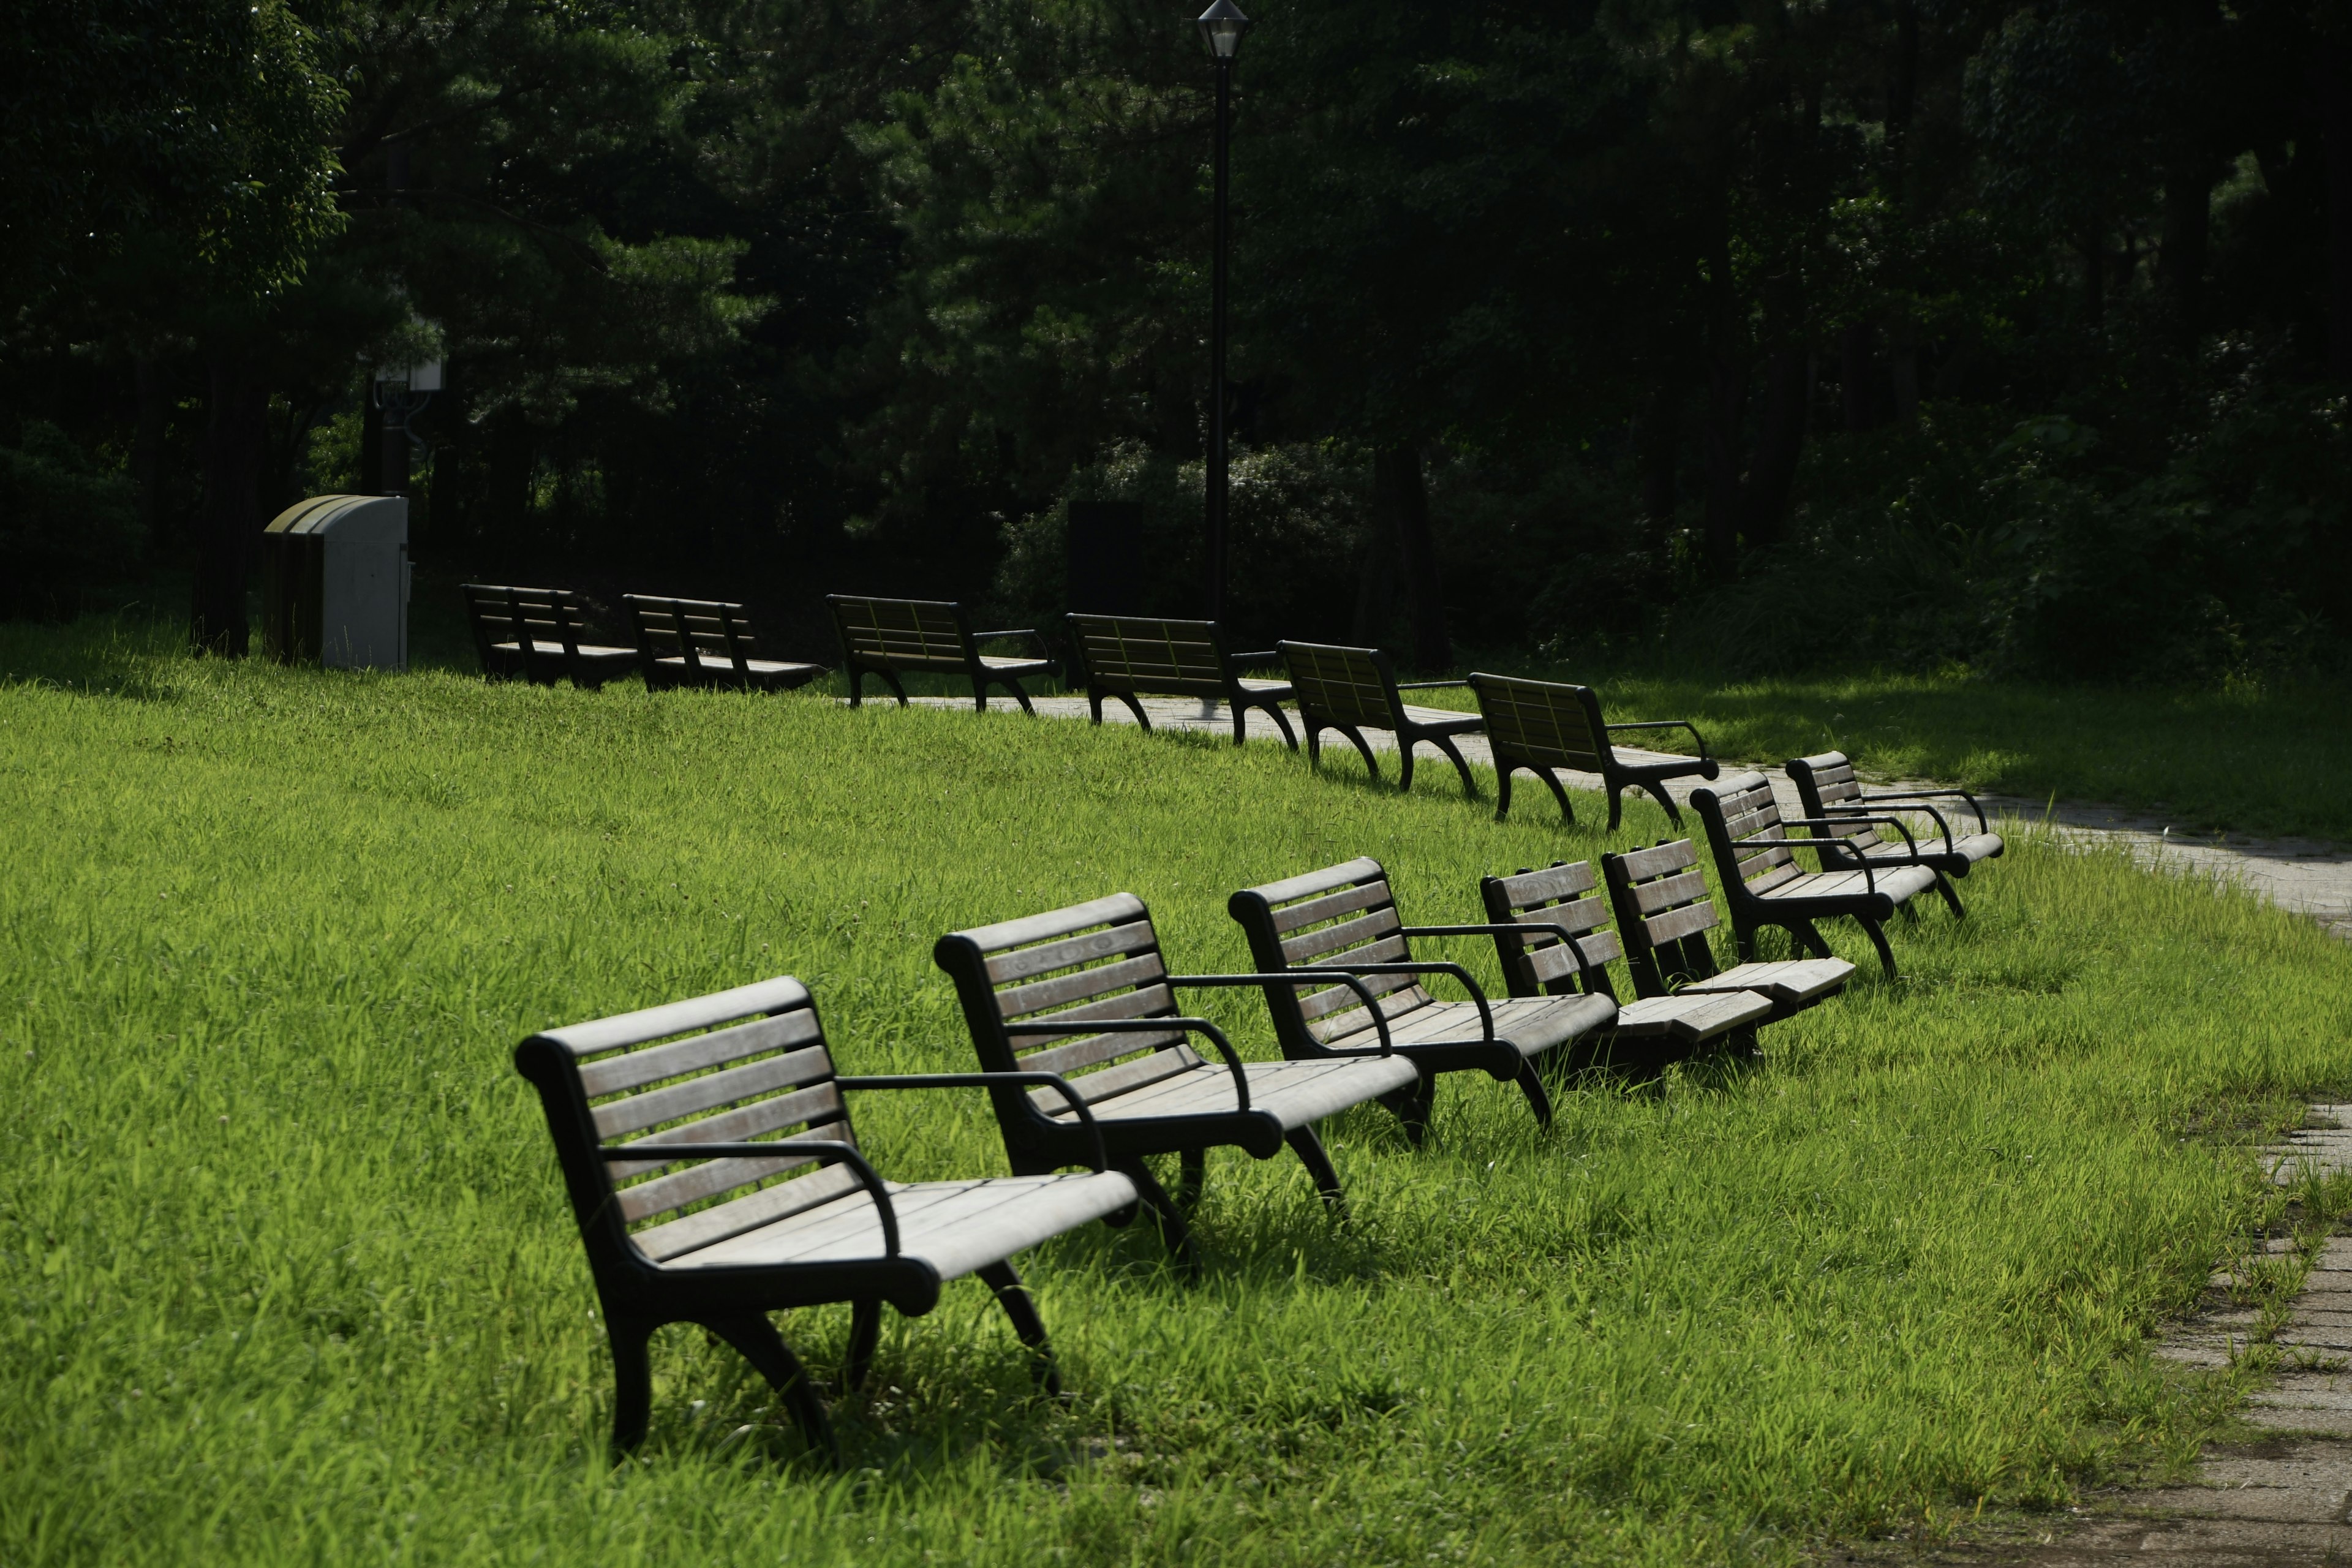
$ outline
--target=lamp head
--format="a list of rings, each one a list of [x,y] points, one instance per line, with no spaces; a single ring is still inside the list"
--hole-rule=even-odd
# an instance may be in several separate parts
[[[1222,64],[1229,64],[1236,58],[1243,37],[1252,25],[1250,19],[1230,0],[1216,0],[1195,20],[1203,42],[1212,57]]]

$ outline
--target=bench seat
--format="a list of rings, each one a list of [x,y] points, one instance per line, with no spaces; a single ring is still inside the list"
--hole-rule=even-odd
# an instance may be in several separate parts
[[[1609,1027],[1619,1007],[1607,996],[1594,995],[1568,999],[1550,997],[1494,999],[1489,1004],[1495,1036],[1528,1061],[1598,1028]],[[1390,1027],[1397,1050],[1411,1053],[1439,1042],[1482,1043],[1482,1023],[1475,1004],[1442,1002],[1418,1008]],[[1337,1037],[1327,1043],[1334,1048],[1358,1048],[1376,1042],[1378,1033],[1369,1023],[1357,1033]]]
[[[942,1283],[964,1277],[1081,1225],[1108,1217],[1136,1203],[1135,1188],[1124,1174],[1108,1172],[902,1184],[885,1182],[899,1232],[898,1259],[927,1264]],[[672,1269],[880,1260],[884,1256],[884,1237],[874,1199],[863,1190],[664,1261]]]
[[[1703,736],[1686,721],[1657,721],[1612,724],[1605,721],[1598,695],[1587,687],[1475,671],[1467,679],[1480,704],[1498,782],[1497,820],[1507,815],[1514,774],[1523,770],[1533,773],[1551,790],[1566,823],[1574,823],[1573,808],[1558,770],[1600,774],[1610,805],[1609,830],[1616,830],[1622,819],[1622,795],[1626,788],[1640,788],[1652,795],[1677,827],[1680,812],[1664,784],[1673,778],[1716,778],[1720,767],[1707,753]],[[1612,742],[1615,732],[1661,729],[1686,729],[1699,750],[1696,756],[1619,746]]]
[[[492,679],[525,679],[535,684],[551,685],[567,678],[579,688],[593,689],[638,668],[638,650],[582,641],[588,628],[584,604],[580,594],[570,590],[466,583],[461,589],[484,675]]]
[[[1775,1010],[1771,998],[1740,988],[1722,994],[1692,989],[1668,996],[1639,998],[1620,1007],[1614,1026],[1615,1033],[1625,1037],[1664,1037],[1685,1046],[1694,1046],[1745,1027],[1750,1028],[1770,1019]]]
[[[1381,650],[1285,640],[1276,646],[1291,679],[1311,764],[1319,764],[1321,731],[1329,728],[1349,740],[1365,761],[1371,779],[1379,781],[1379,765],[1363,730],[1382,730],[1393,735],[1399,758],[1399,791],[1411,791],[1416,746],[1430,743],[1454,764],[1466,798],[1477,798],[1475,780],[1454,740],[1484,731],[1486,721],[1479,713],[1408,705],[1402,691],[1465,686],[1460,679],[1399,683],[1388,656]]]
[[[1932,871],[1936,888],[1957,918],[1966,912],[1952,880],[1967,877],[1974,866],[2004,854],[2002,836],[1990,831],[1981,805],[1969,791],[1951,788],[1864,791],[1849,757],[1835,752],[1790,760],[1785,767],[1807,815],[1822,824],[1812,828],[1814,838],[1827,847],[1821,852],[1823,869],[1865,863],[1874,868],[1917,865]],[[1975,833],[1954,833],[1955,802],[1962,803],[1975,818]],[[1894,838],[1881,833],[1878,827],[1889,825],[1890,816],[1906,825]],[[1932,831],[1921,825],[1932,820]]]
[[[1707,978],[1685,980],[1677,986],[1677,995],[1733,991],[1754,991],[1784,1005],[1806,1003],[1842,990],[1854,973],[1854,966],[1848,961],[1834,958],[1739,963],[1735,968]]]
[[[1778,885],[1753,889],[1755,897],[1768,903],[1783,900],[1805,903],[1853,900],[1859,908],[1875,909],[1884,901],[1896,907],[1937,885],[1933,869],[1908,862],[1884,868],[1874,867],[1868,876],[1857,869],[1801,873]],[[1799,839],[1789,841],[1800,847],[1810,847],[1811,841]]]
[[[1285,1134],[1362,1102],[1369,1089],[1373,1097],[1412,1087],[1419,1077],[1412,1063],[1402,1056],[1302,1061],[1247,1061],[1244,1065],[1252,1114],[1273,1117]],[[1236,1088],[1225,1066],[1204,1061],[1181,1072],[1089,1104],[1095,1120],[1109,1127],[1144,1118],[1238,1115]],[[1057,1110],[1040,1104],[1059,1121],[1075,1121],[1075,1112],[1066,1107]]]

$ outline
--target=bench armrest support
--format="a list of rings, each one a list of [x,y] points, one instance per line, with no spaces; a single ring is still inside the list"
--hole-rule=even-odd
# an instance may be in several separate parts
[[[1580,972],[1579,984],[1587,994],[1594,994],[1596,977],[1594,967],[1584,952],[1577,936],[1562,925],[1544,922],[1516,922],[1454,926],[1402,927],[1398,934],[1407,936],[1427,936],[1537,934],[1550,933],[1565,943],[1577,961]]]
[[[1679,728],[1687,731],[1693,737],[1699,749],[1698,755],[1700,760],[1711,760],[1711,755],[1702,734],[1692,722],[1683,720],[1669,721],[1633,721],[1604,724],[1603,728],[1608,731]]]
[[[1956,797],[1966,801],[1977,818],[1979,832],[1989,832],[1989,823],[1979,801],[1969,792],[1959,789],[1935,789],[1910,792],[1862,794],[1853,798],[1867,803],[1895,803]]]
[[[992,640],[1026,638],[1034,646],[1039,656],[1049,660],[1053,658],[1052,651],[1040,631],[1034,628],[1013,628],[1004,630],[976,631],[971,634],[974,647]]]
[[[1465,679],[1442,679],[1397,683],[1397,689],[1401,691],[1441,689],[1445,688],[1468,688],[1469,682]]]
[[[599,1153],[605,1161],[629,1163],[666,1162],[679,1159],[740,1158],[772,1158],[788,1154],[806,1154],[823,1163],[848,1164],[874,1200],[884,1235],[886,1257],[897,1258],[901,1247],[898,1221],[885,1184],[855,1146],[836,1141],[785,1140],[773,1142],[684,1142],[667,1143],[640,1142],[635,1144],[600,1146]]]
[[[1302,971],[1344,972],[1352,974],[1444,973],[1456,979],[1468,990],[1480,1016],[1485,1040],[1495,1040],[1490,1005],[1482,987],[1463,965],[1444,961],[1407,961],[1391,963],[1300,965]]]
[[[1386,1016],[1381,1013],[1370,989],[1352,974],[1307,975],[1295,971],[1275,973],[1219,975],[1164,976],[1161,983],[1172,987],[1193,986],[1235,988],[1245,986],[1261,986],[1268,984],[1324,984],[1335,979],[1356,992],[1373,1016],[1381,1043],[1378,1052],[1354,1051],[1334,1054],[1391,1056],[1394,1050]]]
[[[1947,854],[1954,851],[1952,832],[1948,822],[1941,812],[1932,805],[1922,803],[1909,808],[1931,818],[1940,832]],[[1825,816],[1853,820],[1867,814],[1859,807],[1834,805],[1824,807]]]
[[[1092,1144],[1091,1168],[1098,1173],[1108,1169],[1107,1153],[1099,1127],[1087,1101],[1061,1074],[1039,1071],[1013,1071],[1009,1072],[835,1077],[835,1087],[845,1090],[892,1090],[994,1086],[1011,1082],[1053,1087],[1071,1107]]]
[[[1184,1016],[1164,1016],[1150,1018],[1108,1019],[1066,1024],[1019,1023],[1004,1025],[1007,1035],[1040,1035],[1081,1036],[1108,1033],[1165,1033],[1171,1029],[1207,1037],[1225,1060],[1234,1082],[1240,1111],[1246,1112],[1251,1109],[1249,1092],[1244,1063],[1217,1026],[1205,1018]]]

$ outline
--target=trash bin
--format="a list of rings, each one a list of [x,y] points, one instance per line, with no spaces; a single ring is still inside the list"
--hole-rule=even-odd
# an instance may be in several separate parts
[[[314,660],[332,668],[404,669],[411,570],[407,556],[408,503],[403,497],[331,495],[308,499],[277,516],[264,532],[265,648],[282,662]]]

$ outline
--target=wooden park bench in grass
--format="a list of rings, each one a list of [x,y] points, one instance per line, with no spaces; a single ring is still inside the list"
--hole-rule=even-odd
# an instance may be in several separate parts
[[[1620,1000],[1607,966],[1629,954],[1611,923],[1611,909],[1590,862],[1580,861],[1481,879],[1481,899],[1496,929],[1496,944],[1507,988],[1513,996],[1585,994]],[[1776,1016],[1771,998],[1737,986],[1703,994],[1676,994],[1656,983],[1656,970],[1628,961],[1637,999],[1621,1003],[1601,1052],[1589,1064],[1617,1068],[1654,1068],[1726,1042],[1752,1050],[1756,1027]]]
[[[1067,616],[1075,658],[1074,680],[1083,679],[1094,723],[1100,724],[1106,698],[1121,700],[1148,731],[1151,725],[1139,700],[1146,695],[1186,696],[1225,702],[1232,715],[1235,745],[1244,744],[1246,715],[1251,707],[1265,710],[1294,752],[1298,744],[1280,704],[1295,696],[1287,681],[1246,678],[1243,669],[1279,659],[1278,651],[1228,653],[1217,622],[1072,613]]]
[[[1234,893],[1228,910],[1247,934],[1255,967],[1267,973],[1332,977],[1328,987],[1303,994],[1296,985],[1265,987],[1285,1056],[1307,1062],[1386,1039],[1421,1072],[1420,1101],[1409,1128],[1417,1140],[1433,1101],[1437,1074],[1475,1069],[1520,1087],[1539,1123],[1549,1125],[1552,1106],[1536,1064],[1548,1055],[1612,1025],[1619,1010],[1613,996],[1600,994],[1489,1000],[1473,976],[1457,963],[1414,959],[1409,943],[1413,937],[1493,937],[1505,929],[1493,924],[1409,926],[1402,923],[1381,865],[1369,857]],[[1440,1001],[1421,984],[1431,973],[1448,974],[1470,993],[1467,1002]]]
[[[1030,628],[972,632],[964,606],[957,603],[891,599],[828,595],[839,635],[853,708],[862,705],[862,681],[868,673],[879,676],[904,708],[908,699],[898,677],[913,671],[961,675],[971,680],[976,710],[985,711],[991,684],[1008,689],[1024,712],[1034,713],[1020,679],[1051,674],[1055,667],[1038,631]],[[1021,658],[982,655],[981,644],[1009,638],[1027,638],[1037,650],[1035,657]]]
[[[638,668],[639,655],[635,648],[599,645],[583,639],[589,635],[580,595],[569,590],[475,584],[462,584],[469,624],[485,676],[494,679],[525,679],[534,684],[551,686],[567,677],[578,687],[593,689]]]
[[[1598,696],[1586,687],[1474,671],[1467,679],[1479,702],[1498,779],[1497,821],[1508,813],[1514,772],[1526,768],[1549,785],[1569,824],[1575,820],[1568,794],[1554,770],[1561,767],[1601,775],[1609,802],[1608,829],[1615,831],[1622,819],[1622,791],[1632,786],[1645,790],[1658,801],[1675,826],[1681,826],[1680,812],[1664,784],[1680,777],[1717,778],[1720,765],[1708,755],[1704,737],[1687,720],[1605,723]],[[1612,742],[1617,732],[1675,728],[1688,730],[1699,750],[1696,756],[1620,747]]]
[[[1940,832],[1940,844],[1933,839],[1915,847],[1888,841],[1862,816],[1841,826],[1814,830],[1814,837],[1836,847],[1824,852],[1824,865],[1925,865],[1937,873],[1937,888],[1957,918],[1966,912],[1950,879],[1967,876],[1974,864],[2001,856],[2006,848],[2002,837],[1990,831],[1980,804],[1970,793],[1957,789],[1865,793],[1843,752],[1832,752],[1790,761],[1785,766],[1808,816],[1833,821],[1876,807],[1915,812],[1933,819]],[[1978,831],[1956,835],[1943,812],[1930,802],[1955,798],[1965,802],[1975,816]]]
[[[1742,961],[1755,961],[1755,934],[1768,925],[1787,929],[1800,944],[1821,959],[1833,956],[1815,923],[1822,919],[1853,917],[1868,934],[1888,979],[1896,977],[1896,965],[1882,927],[1896,910],[1935,884],[1935,874],[1925,866],[1911,864],[1806,871],[1794,857],[1797,847],[1822,852],[1816,840],[1790,838],[1788,828],[1836,826],[1861,821],[1893,827],[1909,843],[1909,830],[1893,816],[1783,819],[1768,779],[1749,771],[1694,790],[1690,797],[1706,828]]]
[[[1387,655],[1380,650],[1283,640],[1276,646],[1291,677],[1311,763],[1319,763],[1319,733],[1326,728],[1336,730],[1354,743],[1376,783],[1380,775],[1373,752],[1360,731],[1367,727],[1393,732],[1401,759],[1400,792],[1410,791],[1414,769],[1414,746],[1424,742],[1434,745],[1454,763],[1468,798],[1476,799],[1476,786],[1469,767],[1454,742],[1454,736],[1479,732],[1486,721],[1476,714],[1405,705],[1402,691],[1465,686],[1462,679],[1398,683]]]
[[[1639,850],[1603,854],[1601,868],[1636,986],[1643,996],[1685,995],[1738,991],[1763,994],[1774,1004],[1771,1022],[1792,1016],[1843,992],[1854,972],[1853,963],[1833,957],[1765,962],[1741,961],[1727,971],[1718,968],[1710,933],[1722,922],[1711,898],[1695,843],[1685,837]]]
[[[1280,975],[1172,975],[1143,900],[1124,892],[1065,909],[949,934],[935,944],[934,960],[953,980],[982,1067],[1001,1086],[992,1093],[1013,1171],[1046,1172],[1079,1160],[1099,1136],[1112,1169],[1125,1173],[1156,1217],[1172,1254],[1196,1268],[1182,1215],[1198,1198],[1209,1149],[1233,1145],[1263,1161],[1287,1146],[1300,1158],[1331,1211],[1341,1213],[1340,1184],[1312,1125],[1330,1114],[1375,1100],[1408,1114],[1419,1075],[1381,1034],[1368,1030],[1352,1050],[1325,1052],[1308,1061],[1244,1062],[1214,1023],[1179,1013],[1179,990],[1282,984]],[[1087,1107],[1084,1118],[1065,1102],[1020,1087],[1022,1071],[1063,1074]],[[1171,1200],[1141,1162],[1150,1155],[1179,1154],[1183,1178]],[[1193,1048],[1194,1038],[1206,1040],[1218,1060]]]
[[[1090,1173],[900,1184],[881,1179],[861,1153],[843,1091],[946,1088],[1003,1081],[968,1074],[883,1078],[837,1077],[810,992],[788,976],[532,1036],[516,1049],[517,1069],[539,1089],[605,1321],[617,1375],[614,1445],[624,1452],[643,1438],[650,1413],[649,1336],[668,1322],[696,1322],[732,1345],[774,1386],[809,1442],[838,1458],[823,1402],[767,1313],[842,1301],[855,1303],[844,1385],[860,1385],[875,1352],[883,1301],[911,1317],[930,1311],[944,1282],[976,1273],[998,1297],[1048,1392],[1058,1391],[1045,1331],[1009,1259],[1020,1250],[1096,1219],[1126,1224],[1138,1197],[1128,1177],[1108,1170],[1083,1100],[1044,1072],[1022,1079],[1066,1094],[1075,1117],[1064,1163],[1089,1165]]]
[[[825,672],[822,665],[755,657],[756,637],[741,604],[632,595],[624,596],[635,627],[648,689],[705,688],[777,692],[802,687]]]

